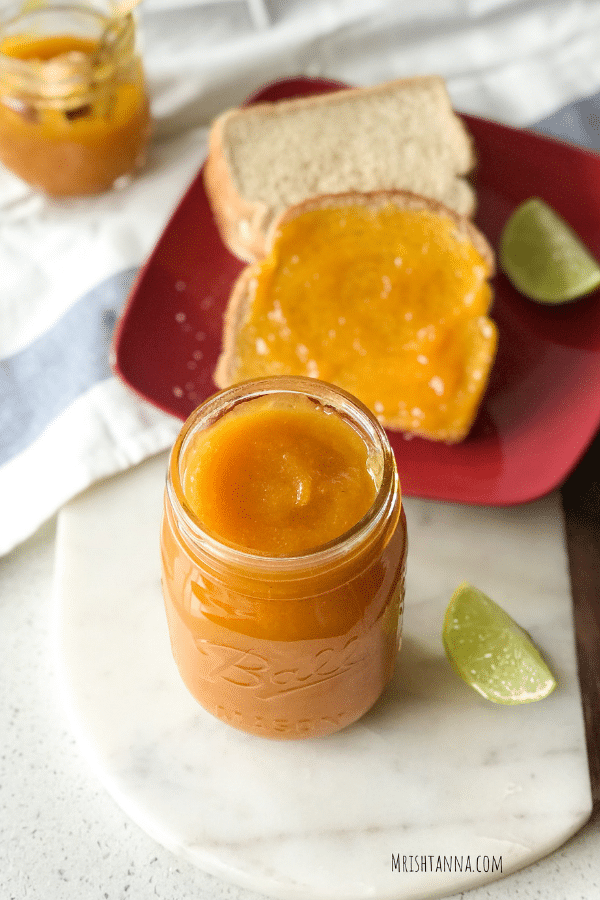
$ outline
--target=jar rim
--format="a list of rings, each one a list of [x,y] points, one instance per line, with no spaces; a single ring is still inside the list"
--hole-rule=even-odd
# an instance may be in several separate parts
[[[134,52],[135,22],[133,13],[115,18],[116,4],[109,0],[105,9],[81,2],[49,4],[30,9],[16,7],[9,17],[0,19],[0,37],[6,39],[11,37],[11,29],[23,22],[26,33],[28,24],[49,15],[75,14],[81,18],[97,25],[97,33],[89,38],[103,43],[93,57],[81,60],[80,64],[66,65],[63,72],[57,71],[53,60],[42,60],[35,58],[23,58],[0,52],[0,74],[9,80],[10,88],[24,91],[33,96],[38,95],[51,101],[61,102],[69,98],[72,93],[93,89],[114,77],[115,69],[122,64],[121,55]],[[39,38],[56,36],[53,31],[39,33]]]
[[[311,573],[325,565],[329,568],[343,562],[351,551],[378,535],[381,527],[387,521],[391,507],[400,500],[400,491],[394,454],[384,429],[367,407],[353,395],[330,383],[305,376],[271,376],[240,383],[214,394],[192,412],[184,424],[172,448],[167,473],[166,491],[173,510],[178,514],[180,530],[187,543],[198,546],[215,560],[238,566],[250,572],[267,567],[285,573],[296,574],[310,565]],[[210,425],[238,405],[265,395],[303,395],[319,404],[330,407],[350,421],[363,437],[368,436],[381,460],[381,476],[376,495],[370,508],[355,525],[334,539],[298,554],[279,556],[258,553],[222,540],[203,525],[186,500],[183,489],[181,468],[184,454],[194,433],[205,423]]]
[[[115,0],[107,0],[103,3],[94,4],[94,0],[59,0],[59,2],[45,2],[28,8],[27,4],[21,3],[17,1],[6,7],[0,18],[0,32],[3,32],[12,25],[27,19],[37,19],[50,13],[80,13],[103,22],[112,18],[118,12],[119,6]],[[127,16],[119,16],[124,19],[133,14],[128,12]]]

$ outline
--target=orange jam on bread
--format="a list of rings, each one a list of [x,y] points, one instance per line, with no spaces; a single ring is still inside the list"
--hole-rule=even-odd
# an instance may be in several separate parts
[[[242,730],[272,738],[290,739],[328,734],[353,722],[375,703],[391,676],[400,641],[406,555],[406,526],[393,454],[383,430],[365,408],[332,386],[301,378],[251,382],[216,395],[194,413],[184,427],[171,453],[161,537],[162,580],[172,651],[182,679],[194,697],[215,716]]]
[[[143,164],[150,131],[150,114],[141,61],[133,49],[133,21],[123,20],[121,34],[113,47],[107,48],[105,55],[97,58],[98,40],[73,34],[40,35],[21,33],[6,36],[0,43],[0,162],[30,185],[53,197],[95,194],[108,189],[121,177],[132,173]]]
[[[339,385],[361,399],[387,427],[445,441],[462,441],[474,420],[494,357],[497,339],[495,324],[486,316],[493,298],[488,280],[493,270],[493,256],[486,242],[468,221],[435,203],[400,192],[316,198],[288,211],[273,231],[269,256],[245,269],[231,294],[224,330],[224,345],[214,378],[220,386],[267,375],[295,374],[316,377]]]

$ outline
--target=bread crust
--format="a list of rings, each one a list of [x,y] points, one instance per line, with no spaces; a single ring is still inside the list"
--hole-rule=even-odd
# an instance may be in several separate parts
[[[487,268],[486,278],[491,278],[495,272],[495,254],[487,239],[467,217],[460,215],[437,201],[417,195],[411,192],[398,190],[363,192],[350,192],[313,197],[285,210],[273,223],[267,235],[267,253],[272,250],[277,240],[280,228],[304,213],[317,209],[362,205],[375,210],[391,203],[402,209],[423,209],[447,216],[455,222],[457,230],[468,238],[481,256]],[[243,325],[251,308],[257,276],[262,261],[258,261],[245,267],[234,283],[225,312],[223,323],[222,351],[218,359],[213,378],[218,388],[226,388],[235,382],[235,373],[238,363],[236,345],[237,334]],[[393,428],[395,423],[383,421],[384,426]],[[461,440],[464,435],[448,439]]]
[[[235,382],[234,372],[237,365],[236,336],[244,322],[251,305],[253,297],[253,280],[255,285],[257,265],[249,265],[240,274],[234,284],[224,315],[222,337],[222,348],[213,375],[213,379],[217,387],[223,389],[231,385]]]
[[[233,181],[224,148],[223,131],[228,119],[236,114],[236,109],[227,111],[214,121],[209,134],[208,145],[208,153],[203,170],[205,190],[210,203],[215,221],[223,242],[235,255],[249,263],[265,254],[264,223],[268,213],[266,204],[249,202],[238,192]],[[246,241],[239,241],[240,225],[243,221],[248,223]]]
[[[359,99],[423,87],[434,93],[439,107],[439,113],[445,122],[445,135],[452,146],[456,165],[454,175],[457,182],[462,181],[466,215],[472,215],[475,208],[475,194],[462,177],[472,171],[477,160],[473,140],[463,123],[453,110],[444,80],[440,76],[430,75],[398,79],[373,86],[346,88],[327,93],[271,102],[257,103],[244,108],[227,110],[214,120],[209,134],[208,153],[204,168],[205,189],[223,242],[240,258],[249,263],[264,256],[267,251],[267,231],[270,226],[271,211],[265,202],[248,200],[238,191],[227,153],[226,129],[230,121],[237,117],[260,118],[291,113],[297,110],[327,108],[343,100]]]

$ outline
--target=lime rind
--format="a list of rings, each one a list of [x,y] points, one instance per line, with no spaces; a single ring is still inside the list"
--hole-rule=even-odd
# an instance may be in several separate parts
[[[497,704],[512,705],[535,702],[548,696],[556,686],[556,681],[542,657],[526,632],[497,604],[482,592],[465,581],[455,591],[446,610],[442,635],[445,651],[453,669],[460,677],[483,697]]]
[[[531,299],[548,304],[567,302],[588,294],[600,286],[600,266],[567,222],[540,198],[532,197],[520,205],[512,214],[505,225],[500,239],[499,254],[500,266],[516,289]]]

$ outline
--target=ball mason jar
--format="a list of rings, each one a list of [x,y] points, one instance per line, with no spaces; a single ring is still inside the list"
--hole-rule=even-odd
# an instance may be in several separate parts
[[[144,164],[151,130],[150,112],[135,20],[132,14],[114,18],[115,6],[108,0],[81,0],[77,3],[60,5],[40,0],[4,13],[0,20],[0,162],[32,187],[52,197],[64,197],[97,194],[128,180]]]
[[[407,545],[406,526],[395,459],[384,430],[363,404],[340,389],[310,378],[274,377],[246,383],[225,390],[205,401],[186,421],[172,449],[168,468],[161,536],[162,582],[171,647],[181,678],[194,698],[213,715],[237,729],[269,738],[294,739],[327,735],[348,726],[375,704],[392,675],[401,637]],[[371,507],[355,526],[328,543],[301,554],[283,557],[259,555],[225,543],[207,531],[190,507],[182,488],[194,437],[240,404],[269,395],[304,398],[342,417],[365,441],[375,478],[376,495]]]

